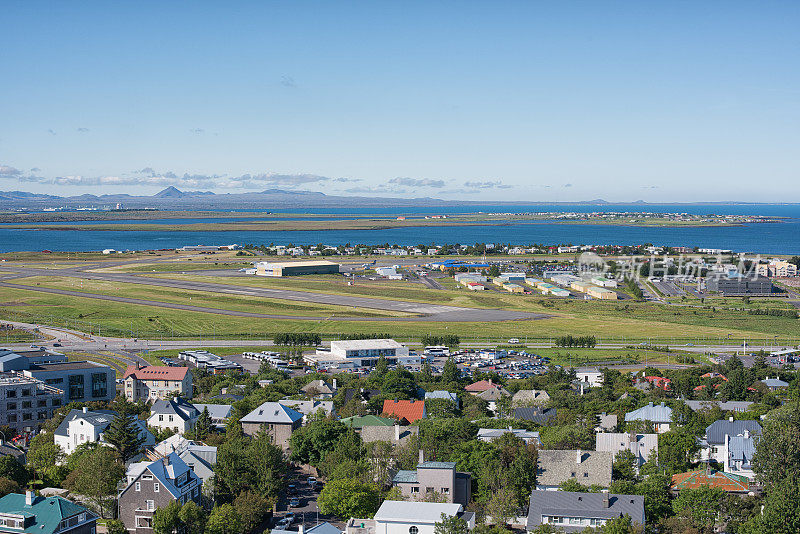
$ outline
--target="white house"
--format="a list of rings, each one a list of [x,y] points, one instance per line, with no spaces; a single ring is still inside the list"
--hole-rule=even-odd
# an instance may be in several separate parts
[[[435,524],[442,521],[441,515],[444,514],[449,517],[462,517],[467,523],[468,527],[471,531],[475,525],[475,518],[474,513],[464,511],[462,505],[455,503],[439,503],[400,501],[385,500],[376,513],[373,520],[349,519],[346,529],[347,534],[355,534],[362,528],[373,527],[374,534],[434,534]]]
[[[176,397],[168,400],[158,400],[151,406],[151,414],[147,421],[148,426],[164,429],[173,429],[179,433],[183,433],[193,428],[200,413],[191,403],[180,397]]]
[[[669,431],[672,420],[672,409],[667,406],[663,402],[659,405],[654,405],[651,401],[648,405],[625,414],[625,423],[636,421],[643,421],[652,423],[656,433],[661,433]]]
[[[581,382],[589,384],[590,387],[597,387],[602,386],[603,380],[603,374],[598,368],[578,368],[576,371],[576,379]]]
[[[72,409],[54,432],[54,441],[66,455],[72,454],[81,444],[98,442],[102,444],[106,444],[103,438],[103,434],[114,419],[116,413],[108,410],[96,411],[90,411],[85,406],[82,410]],[[151,446],[156,442],[152,433],[148,431],[145,425],[141,420],[132,418],[139,430],[139,436],[144,440],[144,447]]]

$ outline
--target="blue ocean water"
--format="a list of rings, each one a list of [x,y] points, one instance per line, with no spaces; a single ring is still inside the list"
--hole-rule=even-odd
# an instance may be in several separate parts
[[[396,215],[531,212],[629,212],[638,211],[703,214],[761,215],[787,217],[783,223],[765,223],[726,227],[645,227],[584,224],[563,224],[551,221],[511,223],[500,226],[475,225],[452,227],[400,228],[373,230],[188,232],[96,231],[23,230],[0,227],[0,252],[48,250],[69,251],[101,250],[107,248],[130,250],[173,248],[186,245],[246,243],[261,244],[368,244],[395,243],[404,245],[489,242],[525,245],[537,243],[552,244],[637,244],[650,243],[658,245],[732,249],[736,251],[769,254],[800,254],[800,205],[667,205],[639,205],[635,204],[601,205],[494,205],[488,204],[438,208],[424,207],[384,208],[381,213]],[[373,214],[378,210],[372,208],[355,208],[307,209],[302,211],[314,213]],[[231,217],[223,219],[155,219],[150,222],[174,223],[213,222],[244,220],[231,211]],[[297,212],[296,208],[270,211]]]

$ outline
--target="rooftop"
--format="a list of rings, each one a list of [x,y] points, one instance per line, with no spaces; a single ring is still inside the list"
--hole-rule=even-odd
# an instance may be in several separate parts
[[[690,489],[698,489],[704,486],[708,486],[730,492],[749,492],[749,480],[744,476],[718,471],[713,471],[707,472],[703,469],[683,473],[679,473],[672,476],[671,488],[675,490]]]
[[[375,521],[414,521],[420,523],[427,523],[432,524],[441,521],[441,514],[444,513],[451,517],[457,515],[462,509],[461,504],[449,503],[439,503],[417,502],[399,501],[385,500],[376,513],[374,517]]]
[[[331,347],[343,350],[358,350],[385,349],[400,348],[404,346],[393,339],[364,339],[360,340],[349,340],[331,341]]]
[[[276,402],[265,402],[254,410],[240,419],[241,423],[277,423],[290,424],[299,421],[303,418],[302,414],[288,407],[282,405]]]
[[[126,369],[124,376],[125,379],[132,376],[140,380],[167,380],[182,381],[186,376],[189,370],[187,367],[153,366],[148,366],[138,369],[132,366]]]
[[[581,517],[604,519],[614,519],[628,514],[635,523],[644,524],[645,520],[644,511],[644,497],[632,495],[533,490],[530,499],[527,527],[529,532],[541,524],[542,515],[556,516]],[[577,530],[583,530],[582,526]]]

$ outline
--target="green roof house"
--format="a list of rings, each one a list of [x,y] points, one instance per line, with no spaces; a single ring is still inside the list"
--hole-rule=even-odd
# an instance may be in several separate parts
[[[0,498],[0,533],[56,534],[95,534],[97,516],[86,508],[58,496],[46,497],[36,496],[33,491],[27,491],[24,495],[12,493]]]

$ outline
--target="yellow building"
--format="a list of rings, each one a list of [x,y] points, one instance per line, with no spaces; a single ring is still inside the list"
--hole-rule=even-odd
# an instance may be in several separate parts
[[[512,293],[523,293],[525,289],[521,286],[517,284],[513,283],[504,283],[503,288]]]
[[[582,281],[575,281],[570,284],[570,288],[577,291],[581,292],[586,293],[588,292],[590,288],[594,287],[590,283]]]
[[[619,298],[616,292],[604,288],[598,287],[593,286],[588,289],[587,294],[594,298],[605,300],[615,300]]]

